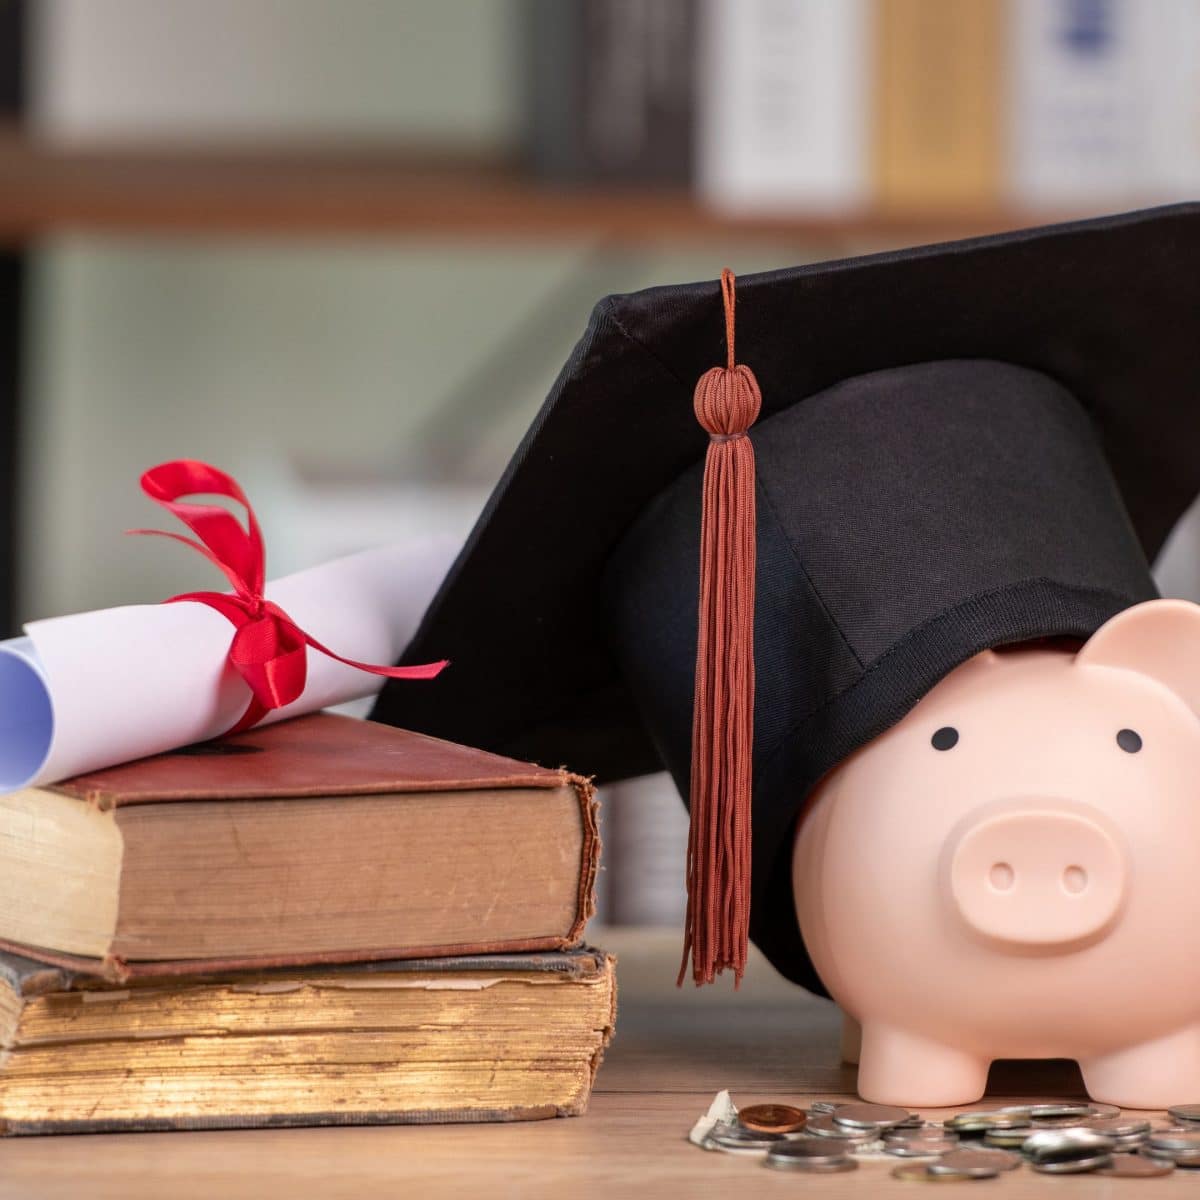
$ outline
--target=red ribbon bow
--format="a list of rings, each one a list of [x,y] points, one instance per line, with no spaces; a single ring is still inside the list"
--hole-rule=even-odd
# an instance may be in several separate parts
[[[308,647],[351,667],[388,678],[432,679],[447,665],[446,661],[415,666],[393,667],[358,662],[340,656],[303,631],[280,607],[265,599],[265,547],[253,508],[235,479],[209,464],[188,459],[166,462],[145,472],[140,480],[143,491],[193,530],[199,540],[161,530],[139,529],[126,532],[167,537],[192,547],[219,568],[232,584],[235,594],[203,591],[176,595],[165,602],[195,601],[206,604],[225,616],[236,629],[227,656],[250,688],[253,696],[246,711],[228,734],[240,733],[260,721],[268,712],[291,703],[303,693],[306,681]],[[180,501],[180,497],[193,494],[211,494],[225,497],[244,507],[248,526],[244,528],[234,515],[219,506]]]

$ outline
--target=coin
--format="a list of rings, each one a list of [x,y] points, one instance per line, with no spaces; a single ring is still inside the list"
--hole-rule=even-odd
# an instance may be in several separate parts
[[[960,1140],[959,1135],[951,1131],[935,1127],[926,1127],[921,1129],[905,1130],[889,1130],[884,1133],[883,1140],[888,1147],[902,1146],[907,1147],[925,1144],[947,1145],[951,1147],[957,1146]]]
[[[749,1153],[763,1153],[780,1140],[779,1135],[764,1133],[747,1129],[737,1124],[721,1122],[713,1125],[704,1141],[721,1150]]]
[[[766,1156],[767,1165],[780,1169],[815,1170],[852,1170],[857,1164],[835,1145],[812,1138],[798,1138],[781,1141],[771,1147]]]
[[[1003,1112],[999,1110],[980,1110],[956,1114],[945,1122],[947,1127],[964,1132],[982,1132],[991,1129],[1028,1127],[1029,1123],[1028,1113],[1023,1111]]]
[[[1168,1161],[1164,1161],[1133,1154],[1120,1154],[1112,1156],[1109,1165],[1097,1169],[1097,1174],[1122,1178],[1147,1178],[1164,1176],[1173,1172],[1174,1164]]]
[[[1041,1173],[1060,1174],[1085,1173],[1095,1171],[1112,1163],[1112,1157],[1107,1153],[1083,1158],[1040,1161],[1034,1161],[1031,1165],[1034,1170]]]
[[[1003,1171],[1015,1169],[1020,1165],[1021,1160],[1019,1156],[1003,1150],[966,1148],[961,1148],[949,1152],[943,1155],[938,1164],[933,1164],[935,1169],[944,1168],[969,1171],[976,1168],[987,1167],[995,1171]]]
[[[749,1106],[740,1110],[738,1116],[740,1123],[747,1128],[756,1131],[781,1134],[800,1130],[805,1125],[806,1115],[801,1109],[789,1105],[779,1104],[761,1104]]]
[[[1092,1130],[1120,1140],[1127,1138],[1139,1137],[1150,1133],[1151,1125],[1149,1120],[1133,1117],[1118,1116],[1114,1117],[1092,1117],[1080,1122],[1078,1127]]]
[[[1089,1105],[1092,1115],[1099,1118],[1120,1116],[1122,1111],[1118,1106],[1106,1103],[1091,1101]]]
[[[1029,1105],[1027,1110],[1032,1119],[1045,1118],[1074,1117],[1082,1118],[1096,1115],[1089,1102],[1055,1102]]]
[[[1023,1147],[1024,1143],[1035,1130],[1030,1126],[1023,1126],[1012,1129],[989,1129],[984,1133],[983,1142],[985,1146],[1009,1149],[1019,1149]]]
[[[1146,1140],[1147,1145],[1155,1150],[1161,1150],[1191,1152],[1200,1152],[1200,1130],[1193,1131],[1187,1130],[1176,1131],[1172,1130],[1158,1130],[1150,1132]]]
[[[810,1114],[829,1114],[836,1110],[840,1104],[829,1101],[812,1101],[809,1107]]]
[[[894,1168],[891,1173],[893,1177],[899,1180],[934,1183],[951,1182],[957,1182],[974,1177],[960,1173],[934,1173],[929,1164],[914,1164],[902,1164]]]
[[[833,1120],[839,1124],[853,1128],[874,1129],[893,1126],[910,1120],[913,1116],[908,1109],[894,1106],[864,1103],[840,1105],[832,1114]]]
[[[885,1146],[885,1153],[891,1157],[912,1158],[923,1158],[940,1157],[949,1152],[953,1152],[958,1148],[956,1142],[940,1140],[889,1144]]]
[[[832,1114],[818,1114],[808,1118],[805,1128],[807,1134],[828,1139],[836,1139],[848,1142],[861,1142],[873,1140],[878,1134],[877,1126],[864,1129],[837,1124]]]
[[[1200,1122],[1200,1104],[1182,1104],[1170,1107],[1167,1111],[1170,1116],[1176,1120],[1188,1122]]]
[[[1195,1167],[1200,1166],[1200,1151],[1194,1150],[1163,1149],[1147,1147],[1139,1148],[1139,1152],[1147,1157],[1162,1161],[1168,1161],[1179,1167]]]
[[[1067,1130],[1038,1130],[1026,1138],[1022,1146],[1023,1152],[1032,1157],[1041,1158],[1070,1156],[1078,1152],[1111,1150],[1113,1141],[1103,1135],[1083,1128],[1075,1128]]]

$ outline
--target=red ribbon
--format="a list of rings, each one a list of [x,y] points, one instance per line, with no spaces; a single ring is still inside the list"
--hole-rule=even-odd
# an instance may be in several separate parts
[[[389,678],[432,679],[447,665],[446,661],[414,666],[394,667],[364,663],[341,657],[302,630],[280,607],[265,599],[265,549],[259,525],[247,498],[234,478],[207,463],[191,460],[176,460],[151,468],[141,476],[141,487],[149,497],[183,522],[199,539],[159,530],[137,529],[126,532],[169,537],[195,549],[221,570],[233,586],[234,594],[203,591],[176,595],[165,602],[195,601],[206,604],[225,616],[236,629],[227,656],[253,694],[246,711],[228,734],[240,733],[260,721],[268,712],[293,702],[305,691],[308,647],[356,669]],[[181,497],[194,494],[211,494],[226,497],[245,508],[246,528],[223,507],[181,501]]]

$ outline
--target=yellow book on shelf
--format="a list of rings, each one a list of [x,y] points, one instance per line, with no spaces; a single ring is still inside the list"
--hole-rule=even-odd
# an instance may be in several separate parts
[[[985,205],[998,199],[1001,187],[1003,106],[1001,102],[1004,32],[1003,0],[876,0],[874,134],[875,193],[881,207],[910,208]]]

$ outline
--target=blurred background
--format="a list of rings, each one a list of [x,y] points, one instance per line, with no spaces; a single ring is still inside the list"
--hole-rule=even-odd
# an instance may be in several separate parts
[[[10,634],[26,619],[164,596],[213,583],[200,559],[118,531],[157,521],[135,485],[144,467],[169,457],[206,457],[238,475],[267,529],[273,576],[381,541],[409,540],[429,564],[429,592],[494,484],[598,298],[610,292],[715,275],[727,263],[740,273],[1198,196],[1200,192],[1200,0],[0,0],[0,613]],[[658,778],[611,790],[606,807],[605,915],[615,923],[675,922],[681,917],[684,813],[670,785]],[[1200,600],[1200,518],[1192,514],[1157,564],[1164,591]]]

